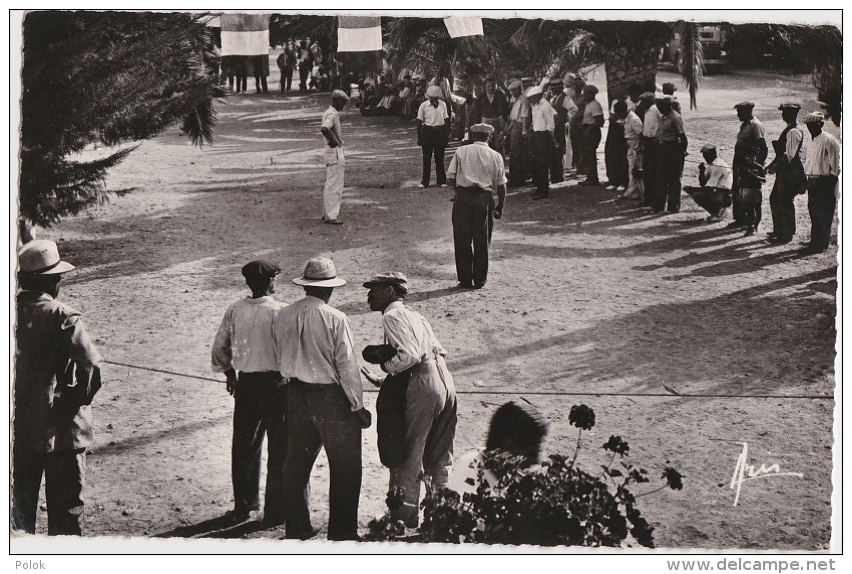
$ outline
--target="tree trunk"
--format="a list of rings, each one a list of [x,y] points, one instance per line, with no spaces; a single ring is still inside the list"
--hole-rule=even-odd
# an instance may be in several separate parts
[[[607,48],[605,65],[607,84],[608,103],[611,106],[614,95],[620,92],[626,94],[630,86],[634,84],[639,85],[642,91],[655,92],[657,67],[659,58],[660,44],[647,38],[635,38],[631,45],[624,44]]]

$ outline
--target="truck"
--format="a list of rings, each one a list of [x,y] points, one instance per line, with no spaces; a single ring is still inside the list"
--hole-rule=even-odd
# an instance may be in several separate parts
[[[698,26],[699,41],[702,47],[704,68],[707,73],[724,72],[729,64],[728,37],[728,30],[724,24],[703,24]],[[675,32],[671,41],[661,50],[661,62],[673,65],[678,71],[682,71],[683,63],[683,51],[682,38],[680,33]]]

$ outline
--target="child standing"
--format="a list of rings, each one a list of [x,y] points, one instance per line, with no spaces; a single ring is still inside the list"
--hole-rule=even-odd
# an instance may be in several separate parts
[[[765,169],[757,161],[758,150],[754,147],[744,147],[744,171],[740,184],[746,229],[745,236],[751,236],[755,234],[760,223],[762,212],[762,184],[766,182]]]

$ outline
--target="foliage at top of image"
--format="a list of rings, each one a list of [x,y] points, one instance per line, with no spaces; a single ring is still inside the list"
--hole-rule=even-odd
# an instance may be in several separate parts
[[[683,489],[683,477],[674,467],[666,466],[660,477],[662,482],[658,488],[636,494],[630,489],[651,481],[645,469],[622,461],[629,453],[629,444],[619,436],[612,436],[601,447],[609,456],[609,461],[595,474],[576,466],[576,452],[572,458],[553,453],[539,465],[529,466],[523,458],[495,450],[486,453],[477,470],[476,492],[462,494],[446,488],[434,488],[426,477],[427,494],[422,503],[423,521],[416,535],[406,530],[401,521],[394,522],[387,516],[371,521],[367,541],[392,541],[559,546],[618,547],[634,544],[654,548],[654,528],[642,515],[636,504],[637,498],[666,488]],[[593,429],[595,422],[594,410],[585,405],[575,405],[570,411],[569,422],[580,431]],[[386,500],[390,509],[399,501],[392,491]],[[497,477],[496,484],[489,484],[487,476]],[[614,466],[616,455],[622,459],[618,467]]]
[[[94,145],[112,146],[149,139],[180,120],[194,144],[210,143],[215,122],[213,99],[224,95],[211,74],[213,57],[210,34],[201,17],[186,13],[63,11],[36,11],[26,14],[23,27],[23,60],[22,64],[20,214],[34,224],[46,226],[107,198],[103,181],[107,171],[126,157],[134,147],[115,150],[96,160],[78,161],[72,156]]]

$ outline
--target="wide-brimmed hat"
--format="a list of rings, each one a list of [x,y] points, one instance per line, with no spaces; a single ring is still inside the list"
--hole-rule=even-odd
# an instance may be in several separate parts
[[[275,277],[282,271],[279,267],[265,260],[255,260],[245,265],[241,270],[242,274],[246,279],[259,278],[263,278],[270,279]]]
[[[403,272],[382,272],[373,276],[367,281],[363,283],[363,287],[370,288],[380,285],[395,285],[401,288],[403,292],[407,292],[408,288],[407,278]]]
[[[436,86],[429,86],[426,91],[426,96],[432,98],[439,98],[443,96],[443,93],[440,87]]]
[[[18,273],[27,276],[37,276],[63,274],[76,268],[72,265],[61,260],[56,243],[48,240],[33,240],[23,245],[18,252]]]
[[[530,97],[537,95],[542,95],[543,91],[541,87],[539,86],[532,86],[527,90],[525,95],[529,98]]]
[[[516,79],[512,79],[509,83],[507,87],[508,90],[518,89],[522,87],[520,80]]]
[[[656,102],[659,103],[665,103],[672,104],[674,100],[674,99],[671,95],[665,94],[663,94],[656,97]]]
[[[470,131],[474,133],[478,133],[493,134],[495,128],[491,125],[486,123],[478,123],[471,126]]]
[[[293,283],[302,286],[327,287],[338,287],[346,284],[346,281],[338,277],[334,263],[329,259],[321,257],[316,257],[309,260],[306,265],[302,277],[293,278]]]

